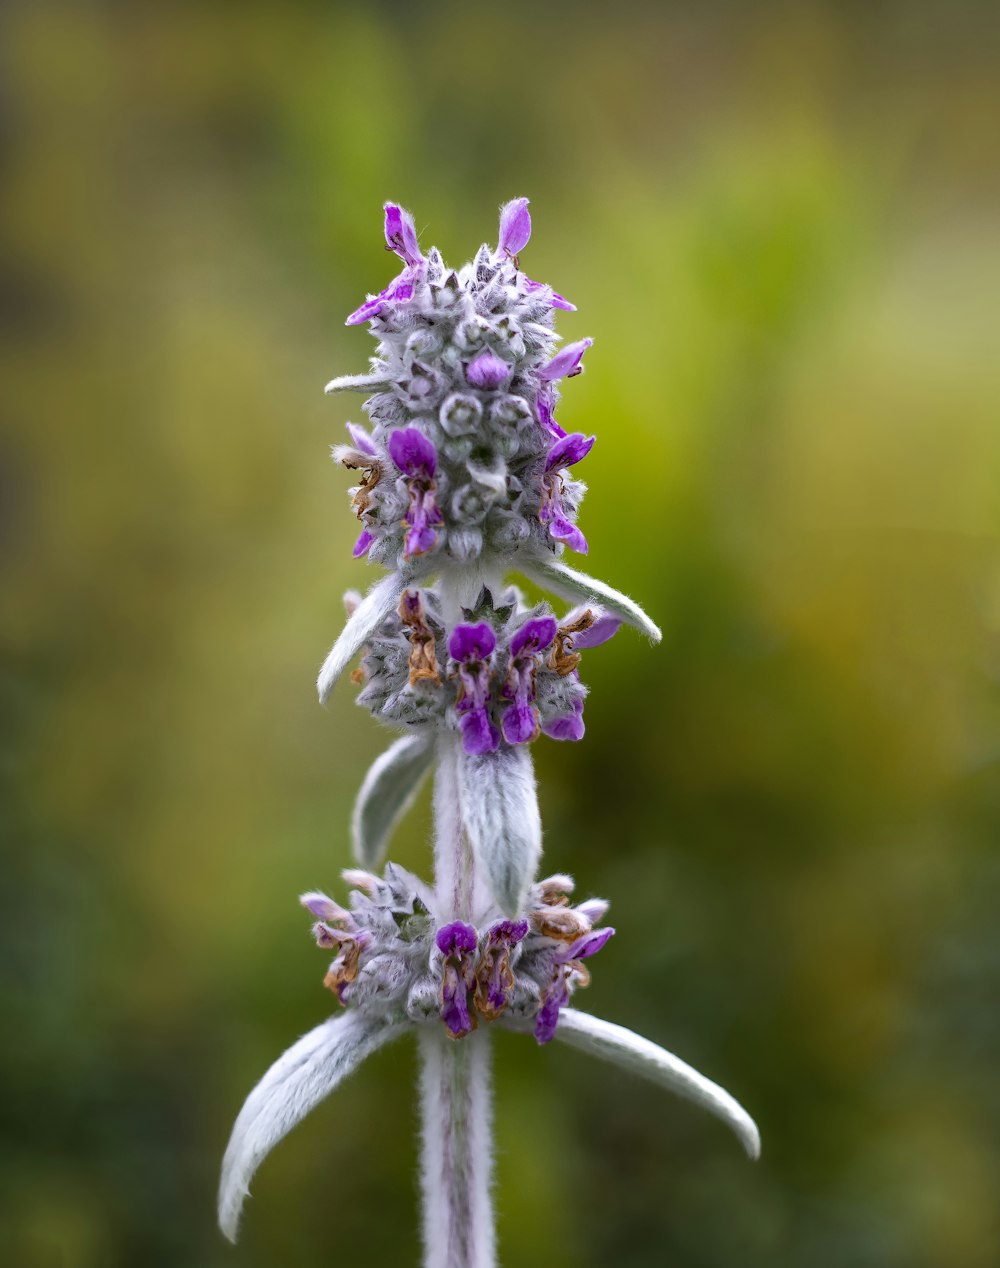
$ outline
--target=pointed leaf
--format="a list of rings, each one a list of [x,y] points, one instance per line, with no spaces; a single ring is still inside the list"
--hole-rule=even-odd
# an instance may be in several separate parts
[[[564,1008],[560,1013],[555,1037],[572,1046],[614,1063],[667,1088],[703,1107],[726,1123],[737,1135],[751,1159],[759,1158],[760,1138],[756,1124],[739,1103],[727,1092],[665,1049],[625,1028],[570,1008]]]
[[[535,559],[517,562],[518,569],[539,585],[571,601],[586,600],[599,605],[605,612],[614,614],[656,642],[661,640],[662,634],[659,628],[634,601],[605,583],[573,569],[556,560]]]
[[[374,1021],[352,1012],[330,1019],[306,1034],[284,1053],[252,1091],[237,1117],[223,1162],[219,1194],[218,1217],[221,1230],[230,1241],[236,1241],[241,1210],[254,1172],[273,1147],[370,1054],[407,1028],[408,1022]]]
[[[416,580],[413,572],[403,573],[398,571],[390,574],[374,585],[352,613],[321,668],[317,682],[320,701],[324,703],[338,678],[381,622],[398,604],[404,590]]]
[[[364,393],[372,393],[380,391],[389,386],[389,381],[384,374],[359,374],[357,375],[347,375],[336,377],[327,384],[324,389],[325,394],[330,394],[341,391],[356,391]]]
[[[477,863],[500,908],[510,917],[520,915],[529,888],[535,877],[541,853],[541,825],[530,751],[525,744],[512,747],[503,746],[491,754],[471,755],[461,751],[459,759],[459,785],[462,817]]]
[[[355,859],[366,869],[375,870],[380,866],[390,836],[397,823],[410,807],[434,760],[434,746],[428,734],[410,734],[398,740],[376,760],[366,775],[355,804],[352,821],[352,834]]]

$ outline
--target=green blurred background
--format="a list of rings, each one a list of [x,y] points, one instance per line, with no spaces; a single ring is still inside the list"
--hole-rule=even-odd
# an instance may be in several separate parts
[[[536,228],[525,264],[578,303],[561,331],[596,338],[585,377],[567,386],[563,423],[598,435],[583,515],[593,571],[637,596],[667,631],[658,650],[629,632],[586,659],[588,736],[580,746],[537,744],[549,868],[575,871],[583,892],[609,895],[618,932],[582,1004],[660,1040],[734,1091],[760,1121],[765,1155],[752,1167],[716,1122],[575,1052],[498,1036],[498,1218],[505,1267],[992,1268],[1000,1262],[1000,867],[998,323],[1000,308],[1000,21],[989,3],[430,3],[7,4],[4,9],[1,553],[4,889],[0,911],[0,1261],[15,1268],[171,1268],[417,1262],[412,1045],[383,1052],[280,1147],[260,1172],[237,1251],[214,1228],[217,1165],[241,1098],[280,1050],[330,1011],[297,893],[313,885],[338,892],[353,791],[386,740],[343,683],[325,712],[316,705],[312,676],[342,622],[341,591],[372,576],[349,558],[356,527],[329,451],[358,402],[321,395],[329,376],[364,368],[371,341],[342,318],[395,271],[381,244],[381,202],[398,197],[455,264],[492,238],[500,201],[529,194]],[[398,861],[427,869],[427,803],[398,838]]]

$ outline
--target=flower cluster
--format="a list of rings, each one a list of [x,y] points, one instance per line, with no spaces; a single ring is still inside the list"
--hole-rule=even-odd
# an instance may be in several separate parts
[[[353,868],[344,872],[344,878],[352,887],[346,909],[321,892],[304,893],[300,901],[316,919],[312,930],[318,946],[337,952],[323,982],[344,1006],[420,1023],[440,1018],[449,1037],[460,1039],[478,1027],[479,1021],[494,1021],[505,1014],[518,1019],[534,1018],[534,1035],[541,1045],[554,1038],[560,1010],[567,1005],[574,990],[590,983],[584,961],[597,953],[615,932],[611,927],[597,928],[609,905],[602,899],[592,899],[572,907],[568,901],[574,885],[570,876],[555,875],[532,886],[523,915],[513,920],[484,914],[475,925],[461,920],[439,924],[434,914],[437,904],[434,892],[406,870],[389,863],[382,877]]]
[[[557,740],[580,740],[584,733],[583,711],[586,689],[579,678],[580,651],[600,645],[616,634],[621,621],[592,607],[578,607],[559,620],[546,605],[526,606],[515,588],[508,589],[499,605],[484,587],[474,608],[463,610],[464,621],[447,630],[435,588],[406,590],[397,610],[386,617],[368,643],[357,680],[364,684],[357,700],[381,719],[394,725],[417,726],[436,725],[458,727],[466,752],[476,755],[494,751],[503,743],[514,745],[530,743],[542,732]]]
[[[349,325],[368,321],[379,343],[369,374],[336,378],[327,389],[372,392],[365,405],[373,430],[348,424],[349,444],[334,447],[334,459],[362,475],[350,496],[362,528],[353,554],[391,565],[427,555],[465,563],[488,551],[510,554],[531,541],[553,551],[564,545],[585,554],[588,542],[574,522],[585,487],[567,473],[589,453],[595,437],[565,432],[555,419],[559,380],[580,374],[589,338],[555,351],[554,310],[574,308],[561,295],[522,273],[517,256],[531,236],[527,199],[515,199],[502,210],[498,246],[483,245],[471,263],[456,271],[447,267],[436,249],[422,255],[411,215],[394,203],[385,205],[386,245],[404,261],[403,272],[380,293],[371,297],[347,319]]]

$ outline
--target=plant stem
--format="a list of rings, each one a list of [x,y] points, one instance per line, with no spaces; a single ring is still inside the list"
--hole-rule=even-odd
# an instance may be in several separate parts
[[[491,1195],[492,1159],[491,1048],[488,1034],[482,1029],[455,1042],[438,1025],[423,1029],[419,1035],[422,1132],[422,1182],[424,1213],[424,1268],[494,1268],[496,1261],[495,1234]],[[435,885],[441,921],[463,920],[474,924],[480,908],[489,901],[478,882],[474,858],[462,817],[460,790],[461,740],[454,733],[440,736],[434,794],[435,846]],[[446,622],[450,627],[461,621],[461,608],[473,606],[483,583],[498,591],[498,577],[486,575],[480,568],[469,568],[442,578],[441,589]]]
[[[438,1027],[422,1028],[419,1038],[421,1065],[420,1085],[422,1118],[422,1177],[424,1212],[424,1268],[494,1268],[496,1261],[491,1189],[492,1185],[490,1038],[483,1029],[455,1042]]]

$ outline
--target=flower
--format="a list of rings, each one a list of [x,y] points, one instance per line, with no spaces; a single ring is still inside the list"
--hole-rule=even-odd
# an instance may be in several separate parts
[[[595,442],[595,436],[585,437],[581,432],[562,436],[551,448],[546,458],[543,479],[543,499],[539,517],[541,523],[548,526],[549,534],[553,539],[564,543],[577,552],[587,554],[588,544],[583,534],[569,518],[565,512],[562,500],[565,484],[562,471],[582,460],[591,450]]]
[[[557,623],[552,615],[528,620],[513,636],[510,643],[510,661],[506,679],[501,692],[503,698],[512,702],[503,714],[502,729],[504,739],[511,744],[522,744],[534,739],[539,732],[538,715],[535,707],[537,666],[542,655],[553,643],[556,635]]]
[[[393,251],[403,259],[406,267],[379,295],[371,296],[347,318],[345,324],[355,325],[380,316],[387,306],[405,303],[413,298],[416,284],[422,275],[425,261],[419,250],[415,228],[412,216],[396,204],[386,203],[384,207],[385,217],[384,232],[388,249]]]
[[[491,627],[485,621],[474,625],[461,623],[453,630],[448,643],[450,656],[456,664],[460,687],[455,709],[459,717],[464,750],[469,754],[476,755],[494,751],[500,743],[500,735],[489,716],[490,683],[490,658],[496,646],[496,637]]]
[[[435,448],[417,427],[409,426],[393,432],[389,438],[388,449],[394,463],[404,473],[409,494],[409,504],[404,520],[407,527],[404,549],[405,557],[411,558],[433,549],[437,540],[436,526],[442,522],[443,516],[435,501],[437,458]]]

